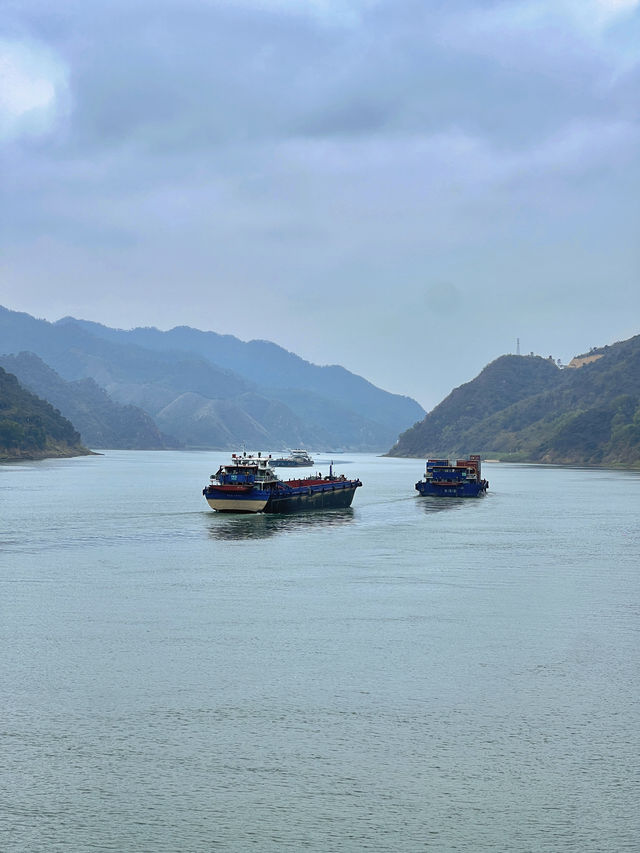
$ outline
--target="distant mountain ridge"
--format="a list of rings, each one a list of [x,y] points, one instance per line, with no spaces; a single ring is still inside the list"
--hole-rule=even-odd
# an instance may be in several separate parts
[[[387,455],[417,457],[459,455],[475,452],[509,461],[640,467],[640,336],[593,350],[586,356],[576,357],[580,367],[561,369],[551,360],[538,357],[505,355],[492,362],[473,380],[455,389],[421,421],[402,434]]]
[[[358,413],[368,419],[394,427],[398,420],[398,412],[402,412],[407,424],[417,413],[425,413],[418,404],[410,398],[384,391],[366,380],[337,365],[319,366],[311,363],[267,340],[253,340],[244,342],[233,336],[204,331],[185,326],[175,327],[165,332],[152,327],[136,328],[129,330],[113,329],[97,323],[67,317],[57,321],[57,325],[72,324],[106,340],[135,345],[156,352],[170,351],[187,353],[194,357],[201,358],[250,382],[272,396],[294,389],[302,389],[312,395],[337,402],[350,409],[355,398],[358,402]],[[389,397],[395,402],[393,407],[389,405]]]
[[[66,419],[49,403],[22,387],[15,376],[0,367],[0,460],[35,459],[87,455],[91,452],[81,444],[80,436],[71,423]]]
[[[318,367],[267,341],[243,342],[234,337],[180,326],[166,333],[155,329],[117,330],[92,322],[68,318],[52,323],[0,307],[0,353],[33,352],[67,381],[91,378],[118,403],[137,406],[151,415],[160,430],[186,445],[225,449],[243,446],[275,450],[293,446],[321,449],[384,450],[404,427],[423,416],[425,411],[412,399],[380,390],[364,379],[338,366]]]

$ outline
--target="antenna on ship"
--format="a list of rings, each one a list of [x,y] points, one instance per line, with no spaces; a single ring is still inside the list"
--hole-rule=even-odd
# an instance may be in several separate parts
[[[520,339],[518,338],[515,340],[517,341],[516,350],[516,355],[520,356]]]

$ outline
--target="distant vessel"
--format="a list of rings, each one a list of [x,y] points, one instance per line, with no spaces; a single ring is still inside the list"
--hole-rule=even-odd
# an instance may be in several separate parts
[[[458,459],[454,465],[447,459],[428,459],[426,463],[426,470],[423,479],[415,484],[415,488],[421,496],[456,497],[476,497],[485,494],[489,486],[489,482],[481,477],[481,457],[477,455],[470,455],[469,459]]]
[[[347,479],[344,475],[334,476],[332,464],[326,477],[318,473],[313,476],[285,481],[280,480],[273,470],[270,456],[244,454],[232,454],[230,463],[220,466],[217,472],[210,477],[210,482],[203,490],[203,494],[211,508],[219,512],[268,513],[286,513],[316,509],[346,508],[350,506],[356,489],[362,485],[360,479]]]
[[[272,460],[270,464],[274,467],[304,467],[311,466],[315,463],[307,451],[299,449],[290,450],[290,455],[286,457],[280,457]]]

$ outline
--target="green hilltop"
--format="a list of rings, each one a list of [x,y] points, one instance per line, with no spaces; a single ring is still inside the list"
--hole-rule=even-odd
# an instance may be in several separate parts
[[[455,389],[421,421],[403,433],[389,452],[388,456],[415,457],[458,455],[473,452],[505,461],[595,466],[640,467],[640,336],[599,348],[572,360],[571,366],[560,368],[553,360],[534,356],[504,355],[492,362],[473,380]]]

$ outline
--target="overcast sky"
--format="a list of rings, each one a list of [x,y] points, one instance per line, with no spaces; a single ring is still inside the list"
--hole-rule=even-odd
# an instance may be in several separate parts
[[[640,0],[107,0],[6,0],[0,4],[0,132],[2,139],[2,269],[0,304],[52,320],[69,314],[119,327],[188,325],[249,338],[268,338],[318,364],[339,363],[389,390],[413,396],[428,409],[497,356],[517,350],[562,358],[640,333]]]

